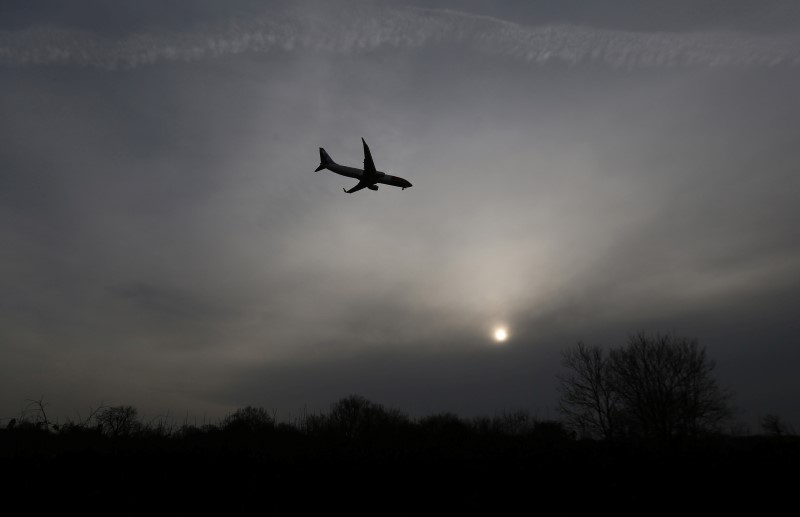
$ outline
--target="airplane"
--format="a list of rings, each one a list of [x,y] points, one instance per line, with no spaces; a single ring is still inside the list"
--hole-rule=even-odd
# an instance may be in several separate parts
[[[377,183],[400,187],[404,190],[412,186],[410,182],[404,179],[381,172],[376,170],[371,154],[370,150],[363,137],[362,140],[364,151],[364,170],[345,166],[336,163],[321,146],[319,149],[320,157],[320,164],[314,172],[326,169],[341,175],[358,179],[359,183],[349,190],[343,189],[345,193],[351,194],[367,187],[369,190],[378,191],[378,187]]]

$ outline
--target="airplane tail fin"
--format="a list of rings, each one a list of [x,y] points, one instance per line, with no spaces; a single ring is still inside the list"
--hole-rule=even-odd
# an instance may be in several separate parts
[[[320,157],[320,164],[315,171],[316,172],[326,168],[331,164],[335,163],[324,149],[320,147],[319,149]]]

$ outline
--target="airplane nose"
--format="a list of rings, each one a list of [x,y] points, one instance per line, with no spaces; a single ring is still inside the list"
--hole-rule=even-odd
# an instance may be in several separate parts
[[[403,188],[407,188],[412,187],[412,185],[409,181],[405,180],[405,183]]]

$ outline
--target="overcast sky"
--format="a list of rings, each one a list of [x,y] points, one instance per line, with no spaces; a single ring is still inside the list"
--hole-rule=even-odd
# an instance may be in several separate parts
[[[144,414],[174,413],[213,418],[247,404],[274,408],[285,420],[353,393],[416,415],[448,410],[470,416],[524,408],[543,418],[555,418],[560,352],[580,341],[614,347],[635,332],[671,332],[699,339],[717,363],[717,378],[734,392],[740,420],[753,426],[769,412],[800,425],[800,319],[796,314],[800,291],[800,5],[793,1],[554,1],[271,2],[267,1],[0,1],[0,418],[16,417],[27,399],[43,396],[61,416],[101,404],[135,404]],[[410,180],[414,188],[341,193],[356,181],[316,169],[321,145],[339,164],[362,166],[361,136],[369,143],[378,169]],[[495,325],[507,325],[511,338],[500,346],[490,338]]]

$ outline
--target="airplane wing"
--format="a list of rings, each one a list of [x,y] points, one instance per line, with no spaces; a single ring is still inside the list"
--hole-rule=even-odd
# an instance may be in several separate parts
[[[356,192],[371,185],[372,183],[368,181],[360,181],[358,184],[349,190],[342,189],[344,190],[343,191],[349,194]]]
[[[372,158],[370,150],[362,136],[363,147],[364,149],[364,169],[365,175],[374,175],[377,171]]]

